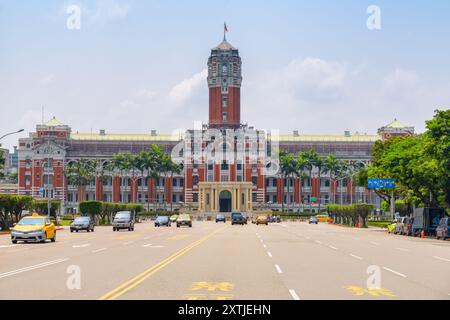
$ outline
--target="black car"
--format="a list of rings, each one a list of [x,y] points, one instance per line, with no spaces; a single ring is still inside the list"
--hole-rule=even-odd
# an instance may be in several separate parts
[[[164,226],[169,227],[171,226],[171,221],[170,223],[169,217],[165,216],[159,216],[155,221],[155,227],[160,227]]]
[[[93,232],[95,231],[95,224],[94,220],[90,217],[86,216],[87,217],[80,217],[75,219],[70,226],[70,233],[82,231]]]
[[[115,216],[113,222],[113,231],[119,231],[122,229],[128,229],[128,231],[134,231],[134,217],[132,213],[128,211],[123,211],[125,212],[118,212]]]
[[[226,223],[226,219],[224,215],[222,214],[218,214],[216,217],[216,223],[217,223],[221,222]]]
[[[247,223],[246,220],[246,219],[242,213],[232,213],[232,225],[238,224],[239,225],[245,225]]]

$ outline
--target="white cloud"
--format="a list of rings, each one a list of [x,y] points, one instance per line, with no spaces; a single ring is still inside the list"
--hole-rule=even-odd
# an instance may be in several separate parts
[[[50,85],[53,81],[55,77],[53,76],[55,75],[48,75],[43,77],[39,80],[39,84],[42,86],[46,86]]]
[[[410,92],[410,90],[417,86],[419,82],[419,78],[417,74],[413,71],[398,68],[384,78],[382,82],[383,88],[388,94],[394,94],[396,95],[405,93]]]
[[[67,1],[63,6],[60,11],[64,17],[68,17],[67,11],[67,7],[71,5],[76,5],[80,7],[81,11],[81,28],[84,24],[89,25],[104,25],[112,22],[119,21],[125,19],[128,15],[130,11],[131,6],[127,1],[119,0],[99,0],[89,1],[76,0],[72,1]]]
[[[203,84],[207,85],[206,84],[206,80],[208,73],[207,68],[202,71],[192,76],[191,78],[183,80],[182,82],[174,86],[169,94],[169,99],[173,104],[179,105],[185,102],[200,88],[204,88]]]

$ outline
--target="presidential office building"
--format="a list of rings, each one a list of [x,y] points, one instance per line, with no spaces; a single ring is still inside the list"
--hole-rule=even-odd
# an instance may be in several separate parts
[[[181,208],[213,213],[238,211],[247,212],[260,209],[280,208],[283,202],[298,206],[304,202],[304,197],[311,195],[325,204],[329,203],[330,188],[333,188],[337,203],[348,203],[352,201],[376,202],[375,197],[363,188],[358,188],[348,181],[332,181],[324,174],[320,180],[316,178],[300,181],[296,177],[283,182],[277,172],[267,172],[268,160],[264,155],[270,155],[274,140],[272,133],[260,131],[242,123],[241,115],[242,62],[238,51],[224,38],[223,42],[211,50],[211,55],[208,60],[209,122],[182,135],[164,135],[154,131],[144,134],[111,134],[102,129],[96,134],[74,133],[71,127],[54,118],[44,124],[37,125],[35,132],[30,133],[28,138],[20,139],[18,151],[19,163],[19,195],[29,195],[39,199],[51,198],[61,200],[63,212],[76,212],[79,202],[85,200],[96,200],[118,203],[157,203],[159,208]],[[161,176],[158,181],[142,179],[133,175],[113,172],[106,179],[98,177],[80,193],[77,186],[68,185],[63,169],[70,163],[84,159],[99,162],[98,172],[107,167],[115,153],[126,152],[136,154],[156,144],[176,159],[183,168],[182,173],[171,178]],[[396,120],[374,135],[345,133],[341,135],[303,135],[296,131],[276,137],[277,147],[292,153],[313,150],[324,156],[334,153],[339,159],[369,164],[372,147],[376,141],[399,135],[414,135],[414,128],[406,126]],[[220,150],[233,150],[232,156],[216,157]],[[236,138],[242,133],[243,140]],[[317,209],[318,202],[312,206]]]

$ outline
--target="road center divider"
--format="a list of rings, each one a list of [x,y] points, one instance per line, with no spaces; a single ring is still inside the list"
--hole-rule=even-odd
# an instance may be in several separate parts
[[[134,278],[124,283],[115,289],[107,293],[99,298],[98,300],[114,300],[128,292],[159,271],[168,265],[198,246],[217,234],[223,231],[230,226],[226,226],[222,228],[214,231],[202,238],[194,242],[150,268]]]

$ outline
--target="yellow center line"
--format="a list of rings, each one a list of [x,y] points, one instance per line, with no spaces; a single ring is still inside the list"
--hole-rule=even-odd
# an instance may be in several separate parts
[[[148,269],[139,275],[117,287],[117,288],[107,293],[99,298],[98,300],[114,300],[128,292],[159,271],[193,249],[206,241],[210,238],[228,228],[228,225],[218,230],[214,231],[202,238],[196,241],[167,258],[159,263]]]

